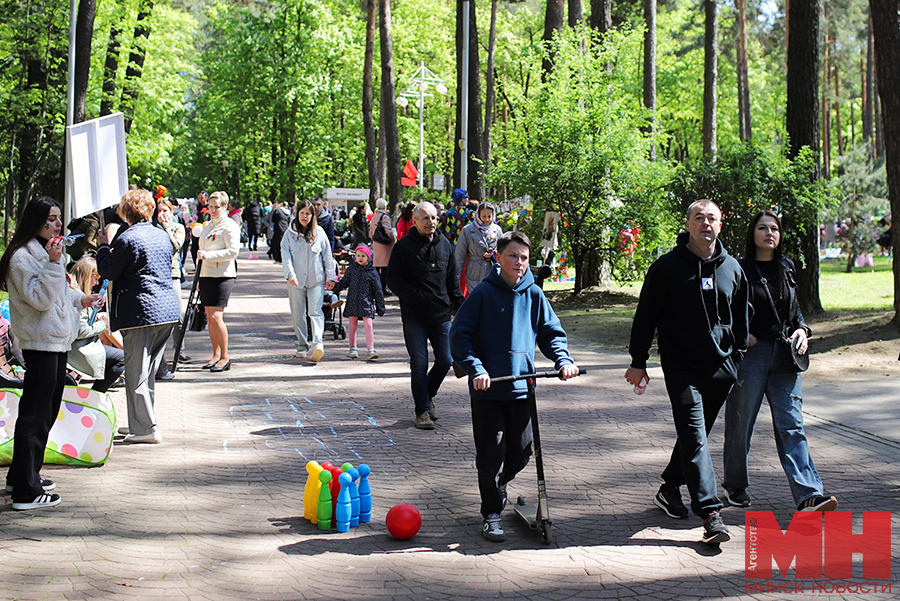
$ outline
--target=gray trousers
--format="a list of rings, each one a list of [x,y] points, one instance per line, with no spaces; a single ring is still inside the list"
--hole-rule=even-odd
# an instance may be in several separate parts
[[[174,324],[169,323],[124,330],[122,331],[125,365],[126,402],[128,417],[128,427],[132,434],[142,435],[152,433],[157,427],[154,405],[155,374],[163,358],[165,346]]]

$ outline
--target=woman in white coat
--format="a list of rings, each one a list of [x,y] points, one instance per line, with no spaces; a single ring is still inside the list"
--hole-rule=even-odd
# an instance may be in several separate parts
[[[314,363],[319,362],[324,355],[323,333],[324,327],[323,299],[325,288],[332,289],[336,278],[335,265],[329,241],[323,228],[317,225],[314,206],[308,201],[300,201],[297,206],[295,217],[281,241],[282,264],[284,277],[288,284],[288,293],[293,323],[297,338],[296,357],[307,358]],[[307,315],[311,328],[311,333],[307,326]]]
[[[466,295],[470,294],[474,289],[490,272],[494,264],[494,256],[499,238],[503,233],[501,227],[494,222],[495,210],[491,203],[481,202],[478,207],[473,222],[463,228],[458,239],[455,251],[455,259],[457,266],[457,273],[466,275],[464,279]]]
[[[5,486],[12,494],[12,509],[22,511],[56,506],[60,503],[60,496],[49,492],[56,484],[40,477],[40,472],[50,430],[59,412],[65,381],[67,353],[77,335],[80,311],[99,299],[99,295],[86,295],[67,284],[63,251],[61,210],[57,202],[48,197],[39,197],[27,203],[14,235],[0,261],[0,288],[9,294],[11,327],[19,342],[27,365],[15,428],[13,455]]]

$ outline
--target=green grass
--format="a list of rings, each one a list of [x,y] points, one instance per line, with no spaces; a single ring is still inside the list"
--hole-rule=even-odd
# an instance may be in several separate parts
[[[846,260],[822,260],[820,272],[820,297],[824,308],[828,311],[863,310],[890,310],[893,305],[893,276],[890,258],[880,256],[875,258],[875,268],[854,268],[851,273],[845,273]]]

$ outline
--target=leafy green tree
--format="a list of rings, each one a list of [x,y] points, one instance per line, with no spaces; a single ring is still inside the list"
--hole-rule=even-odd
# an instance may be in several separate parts
[[[666,163],[649,161],[650,140],[642,135],[639,128],[646,123],[639,84],[635,93],[625,92],[619,71],[608,71],[606,66],[638,52],[643,39],[637,34],[608,33],[602,50],[583,54],[577,36],[565,33],[557,38],[554,70],[538,90],[519,100],[525,108],[502,128],[503,150],[491,175],[492,184],[505,186],[510,196],[531,195],[536,216],[546,211],[559,211],[562,219],[561,236],[563,247],[570,252],[576,271],[575,293],[598,282],[600,261],[610,265],[613,277],[621,280],[632,278],[641,273],[655,256],[658,245],[671,241],[676,227],[664,190],[669,171]],[[623,253],[619,232],[639,230],[637,246],[629,244]],[[540,80],[542,56],[536,55],[530,67],[536,82]]]

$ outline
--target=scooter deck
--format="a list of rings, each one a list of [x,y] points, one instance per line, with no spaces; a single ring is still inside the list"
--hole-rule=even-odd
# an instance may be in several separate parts
[[[541,517],[539,514],[539,505],[536,501],[528,502],[523,497],[519,497],[518,501],[513,507],[516,513],[528,524],[531,529],[539,530],[541,523]]]

